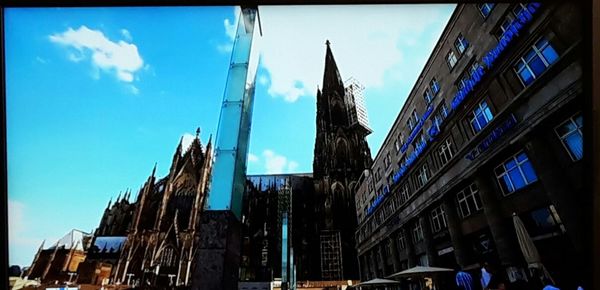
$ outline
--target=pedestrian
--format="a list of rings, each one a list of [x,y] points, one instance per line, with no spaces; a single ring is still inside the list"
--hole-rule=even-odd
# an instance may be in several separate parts
[[[460,290],[474,290],[473,285],[473,280],[472,276],[468,273],[464,272],[461,269],[456,275],[456,283]]]
[[[491,273],[489,273],[487,268],[490,266],[486,263],[485,262],[481,269],[481,276],[480,280],[482,287],[484,290],[489,289],[488,286],[490,282],[492,277]]]

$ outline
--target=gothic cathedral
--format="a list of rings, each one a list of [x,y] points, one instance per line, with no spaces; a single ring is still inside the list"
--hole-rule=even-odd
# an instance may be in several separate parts
[[[322,90],[317,90],[316,137],[314,152],[313,173],[316,192],[321,205],[317,212],[321,218],[320,233],[321,277],[325,280],[337,280],[358,279],[357,256],[355,248],[354,235],[357,225],[355,202],[355,193],[358,180],[363,171],[371,166],[372,158],[366,137],[370,132],[367,126],[362,126],[357,120],[357,108],[354,96],[343,83],[331,50],[329,41],[327,41],[324,75],[323,79]]]

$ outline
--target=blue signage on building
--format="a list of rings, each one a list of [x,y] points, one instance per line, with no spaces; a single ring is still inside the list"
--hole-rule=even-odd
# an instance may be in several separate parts
[[[532,20],[532,14],[536,12],[541,5],[540,3],[528,3],[527,9],[523,9],[519,14],[515,20],[513,20],[507,29],[502,35],[498,44],[483,57],[482,62],[484,63],[488,70],[492,67],[493,63],[515,37],[518,36],[519,32],[524,26],[526,24]],[[464,87],[457,92],[451,104],[450,111],[456,110],[468,94],[472,91],[474,86],[477,85],[485,73],[483,67],[479,66],[466,82]]]
[[[431,105],[430,104],[428,108],[422,117],[416,125],[407,139],[407,140],[402,146],[400,149],[401,153],[404,153],[412,142],[416,136],[421,130],[421,129],[425,122],[431,114],[433,110],[433,106]]]
[[[498,57],[515,37],[519,35],[520,30],[528,23],[532,20],[534,14],[542,4],[534,2],[527,4],[525,9],[520,12],[502,35],[497,45],[481,59],[488,71]],[[479,66],[470,76],[463,87],[455,95],[448,110],[448,114],[450,114],[459,107],[459,106],[473,89],[481,80],[486,72],[482,66]],[[415,149],[407,158],[393,178],[393,184],[397,184],[409,168],[425,149],[429,143],[426,139],[416,144]],[[512,127],[516,122],[513,115],[512,118],[506,121],[500,127],[495,129],[485,140],[486,144],[480,144],[476,147],[477,151],[481,145],[484,151],[489,147],[489,145],[503,135],[505,131]],[[432,110],[431,104],[425,113],[411,133],[407,141],[400,149],[402,153],[404,153],[431,114]],[[390,192],[387,192],[377,197],[371,206],[367,209],[367,215],[371,214]],[[428,131],[430,137],[430,141],[439,134],[439,128],[440,124],[435,123]],[[465,158],[473,160],[481,151],[477,154],[472,151]]]
[[[501,124],[497,127],[489,134],[476,146],[470,152],[465,155],[465,159],[466,158],[472,161],[489,148],[491,144],[495,142],[499,139],[510,129],[516,124],[516,118],[511,113],[511,116]]]

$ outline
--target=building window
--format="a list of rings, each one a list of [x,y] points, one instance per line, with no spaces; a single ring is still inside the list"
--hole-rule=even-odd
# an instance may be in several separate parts
[[[474,134],[476,134],[480,131],[493,119],[493,115],[489,107],[485,101],[480,103],[471,114],[471,118],[470,123]]]
[[[448,65],[451,71],[453,67],[454,67],[457,62],[457,58],[455,54],[451,49],[450,52],[447,54],[446,59]]]
[[[388,168],[391,163],[391,159],[390,154],[391,153],[387,152],[385,157],[384,160],[384,164],[386,169]]]
[[[384,252],[386,256],[385,256],[386,258],[391,257],[392,252],[391,250],[392,246],[391,242],[387,242],[385,246],[384,247]]]
[[[525,5],[522,3],[517,3],[512,9],[513,14],[517,17],[525,9],[527,9]]]
[[[447,228],[447,224],[444,210],[442,206],[438,206],[440,207],[434,208],[431,212],[431,221],[432,229],[434,233],[440,232],[442,229]]]
[[[576,114],[576,115],[570,118],[555,128],[555,130],[562,143],[567,150],[569,154],[573,161],[581,160],[583,156],[583,141],[582,132],[583,118],[580,112]]]
[[[434,119],[434,123],[438,128],[439,129],[439,126],[443,120],[447,117],[448,114],[447,107],[444,100],[443,99],[437,110]]]
[[[378,168],[376,174],[376,182],[380,181],[381,180],[381,176],[382,170],[381,168]]]
[[[495,173],[504,194],[507,195],[536,181],[537,177],[529,160],[526,154],[522,151],[513,156],[495,169]]]
[[[474,183],[469,186],[457,194],[457,199],[460,212],[462,217],[465,218],[482,209],[482,203],[479,194],[478,189]]]
[[[457,84],[457,86],[459,90],[463,89],[466,85],[468,81],[478,68],[482,66],[477,62],[476,61],[472,63],[468,69],[469,70],[465,70]]]
[[[453,156],[453,151],[452,147],[451,138],[447,138],[442,144],[439,148],[438,152],[440,157],[441,163],[443,165],[444,165],[450,161]]]
[[[395,140],[395,147],[397,152],[400,150],[401,146],[400,140],[399,138]]]
[[[419,266],[428,267],[429,265],[429,261],[426,254],[423,254],[419,256],[418,259],[419,260],[418,263]]]
[[[553,63],[558,59],[558,55],[554,48],[550,44],[547,39],[541,38],[538,42],[529,49],[517,62],[514,67],[514,69],[522,82],[526,87],[530,84],[537,78]]]
[[[477,4],[477,6],[484,19],[488,17],[490,14],[495,5],[495,3],[484,3],[480,4]]]
[[[404,203],[410,198],[410,194],[409,185],[407,182],[402,188],[401,186],[400,198],[401,196],[401,202]]]
[[[412,118],[409,118],[408,122],[407,120],[407,126],[411,132],[413,130],[414,126]]]
[[[459,34],[454,44],[457,51],[461,54],[468,48],[469,44],[462,34]]]
[[[500,40],[505,31],[508,30],[514,19],[512,15],[510,13],[506,15],[506,16],[500,25],[497,29],[495,33],[494,33],[497,39]]]
[[[416,108],[414,111],[413,109],[412,118],[414,120],[415,124],[418,123],[419,119],[418,112],[417,114]]]
[[[420,221],[417,220],[414,224],[413,229],[413,241],[415,244],[420,242],[424,239],[423,237],[423,233]]]
[[[433,96],[431,91],[428,87],[428,90],[427,88],[423,94],[423,97],[425,100],[427,104],[431,103],[432,99],[433,101]]]
[[[419,186],[420,187],[424,186],[428,179],[428,172],[427,163],[424,163],[418,173],[417,179]]]
[[[432,92],[433,96],[437,95],[437,94],[440,90],[439,84],[435,78],[432,78],[431,82],[430,80],[430,88]]]
[[[389,185],[391,185],[393,182],[393,172],[392,172],[388,175],[387,180]]]
[[[404,230],[400,230],[400,231],[397,237],[397,245],[400,251],[406,249],[406,236]]]
[[[565,228],[553,205],[550,206],[531,211],[525,214],[521,214],[520,217],[524,225],[533,239],[535,240],[547,237],[558,235],[566,232]]]

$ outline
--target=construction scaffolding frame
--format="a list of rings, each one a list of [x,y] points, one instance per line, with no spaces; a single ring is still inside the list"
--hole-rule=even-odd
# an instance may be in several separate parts
[[[327,280],[341,280],[343,271],[342,257],[341,246],[341,236],[339,231],[322,231],[320,235],[321,264],[321,269],[322,279]]]

